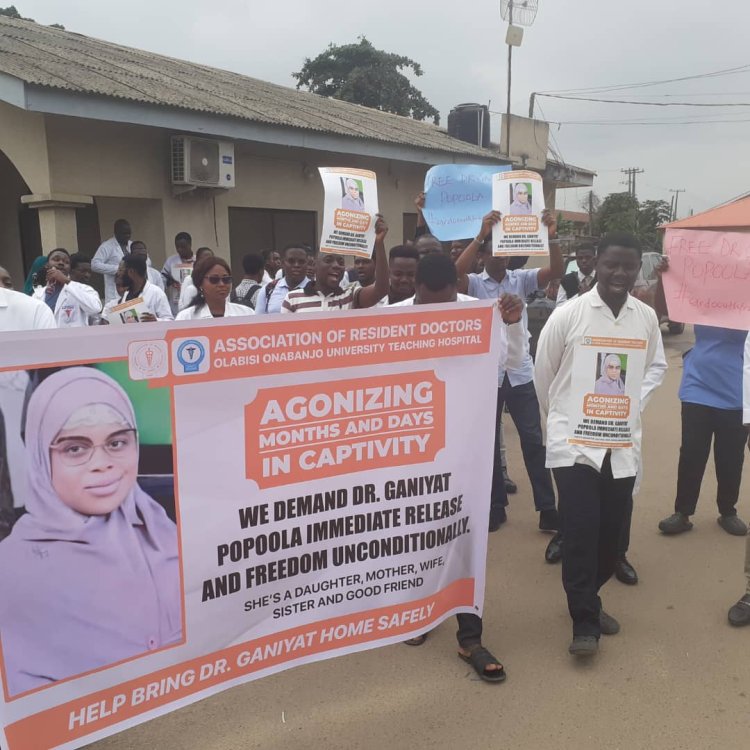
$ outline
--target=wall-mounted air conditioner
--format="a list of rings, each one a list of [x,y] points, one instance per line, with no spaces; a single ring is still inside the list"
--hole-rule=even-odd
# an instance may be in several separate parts
[[[171,176],[173,185],[219,188],[231,188],[235,186],[234,144],[230,142],[185,136],[171,136]]]

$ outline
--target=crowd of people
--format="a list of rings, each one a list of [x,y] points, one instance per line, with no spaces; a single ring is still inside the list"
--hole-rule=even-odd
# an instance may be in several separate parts
[[[638,290],[642,250],[635,236],[625,233],[608,234],[596,245],[582,242],[575,252],[576,268],[567,273],[552,213],[542,215],[551,239],[549,261],[541,268],[525,268],[526,258],[493,256],[490,238],[501,214],[493,211],[484,217],[478,235],[445,248],[425,223],[420,195],[416,238],[386,250],[387,223],[377,216],[373,257],[356,259],[348,269],[344,255],[317,252],[303,243],[243,256],[241,275],[207,246],[193,251],[191,235],[182,231],[175,236],[175,250],[160,271],[153,268],[145,242],[134,240],[128,220],[115,221],[113,236],[101,244],[92,259],[58,247],[34,262],[22,291],[14,291],[9,274],[0,267],[0,332],[105,324],[115,308],[138,299],[145,310],[137,322],[185,320],[430,304],[453,304],[476,299],[498,300],[506,344],[499,368],[493,458],[488,529],[494,533],[507,521],[508,496],[518,489],[508,474],[502,427],[507,412],[517,428],[540,530],[552,534],[544,556],[550,565],[562,561],[562,577],[572,623],[571,655],[590,656],[598,650],[600,636],[618,633],[621,625],[601,607],[600,588],[614,575],[625,584],[638,584],[638,575],[627,557],[634,498],[642,469],[640,413],[636,416],[631,447],[604,449],[572,444],[568,439],[572,363],[576,346],[587,336],[638,339],[648,342],[640,396],[641,411],[664,378],[667,367],[657,315]],[[729,535],[747,535],[749,529],[736,513],[750,412],[750,377],[746,332],[696,325],[696,345],[686,356],[679,396],[682,403],[682,433],[674,513],[658,525],[663,534],[680,534],[690,530],[712,441],[718,481],[718,523]],[[504,666],[482,644],[482,620],[474,614],[458,615],[459,654],[488,682],[504,681]],[[556,307],[543,330],[533,359],[530,352],[526,300],[544,294]],[[601,359],[596,393],[624,394],[622,361],[613,353]],[[747,592],[728,612],[731,625],[750,625],[750,535],[747,540]],[[94,273],[103,277],[104,298],[90,285]],[[420,646],[427,634],[406,641]],[[670,272],[665,259],[659,272]]]

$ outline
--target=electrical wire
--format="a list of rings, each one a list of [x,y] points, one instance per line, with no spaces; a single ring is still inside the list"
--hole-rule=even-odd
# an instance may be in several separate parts
[[[542,97],[588,102],[626,104],[641,106],[652,106],[665,107],[674,106],[697,107],[710,107],[715,108],[720,107],[750,107],[750,102],[733,102],[729,103],[711,102],[661,102],[647,101],[643,102],[639,101],[574,96],[555,94],[536,93],[537,97]]]
[[[574,88],[541,92],[537,93],[551,94],[594,93],[604,93],[608,91],[613,91],[649,87],[663,84],[708,78],[721,77],[727,75],[733,75],[748,72],[750,71],[750,64],[705,73],[679,77],[675,78],[625,84],[618,84],[606,85],[584,88]]]

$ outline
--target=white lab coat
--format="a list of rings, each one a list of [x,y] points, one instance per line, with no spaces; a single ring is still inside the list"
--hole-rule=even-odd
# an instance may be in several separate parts
[[[102,312],[102,303],[97,292],[91,286],[70,280],[61,290],[55,305],[54,315],[57,327],[62,328],[88,326],[88,315],[94,315]],[[37,286],[34,291],[34,297],[46,305],[45,298],[46,286]]]
[[[207,304],[203,304],[197,307],[188,307],[177,314],[175,320],[187,320],[210,319],[214,318],[213,317]],[[255,313],[253,309],[241,304],[233,303],[226,300],[224,317],[255,315]]]
[[[165,292],[147,280],[140,295],[149,312],[153,314],[159,321],[168,320],[175,320],[168,301]],[[128,292],[125,292],[119,300],[120,303],[127,301]]]
[[[104,278],[105,292],[105,302],[107,303],[117,299],[117,293],[115,283],[115,276],[118,270],[120,262],[124,256],[123,250],[114,236],[101,243],[92,260],[91,265],[92,271],[102,274]],[[129,240],[127,246],[129,252],[131,243]]]
[[[36,329],[42,329],[57,328],[55,319],[48,305],[23,293],[0,287],[0,332],[21,331]]]

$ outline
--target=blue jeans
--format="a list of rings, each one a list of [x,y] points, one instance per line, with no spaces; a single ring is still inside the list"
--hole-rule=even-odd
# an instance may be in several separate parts
[[[502,474],[502,463],[498,435],[503,408],[506,403],[512,419],[518,431],[525,465],[531,483],[536,511],[554,510],[556,506],[551,474],[545,466],[546,452],[542,434],[539,406],[533,382],[512,387],[506,374],[502,385],[498,390],[495,445],[492,486],[491,508],[499,505],[506,506],[508,502]]]

